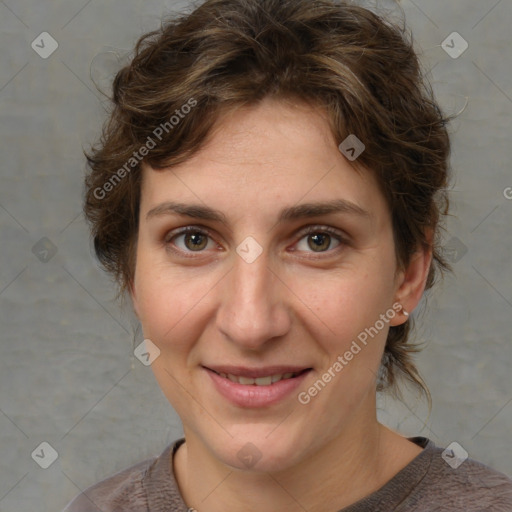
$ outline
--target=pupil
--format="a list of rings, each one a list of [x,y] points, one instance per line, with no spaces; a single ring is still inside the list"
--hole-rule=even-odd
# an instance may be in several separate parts
[[[189,234],[185,237],[187,242],[191,242],[192,246],[191,249],[195,250],[204,248],[205,244],[205,236],[199,233],[194,233],[196,234]]]
[[[309,244],[310,248],[314,250],[321,249],[326,249],[329,247],[330,235],[320,234],[313,234],[315,235],[311,235],[310,240],[313,240],[314,245]]]

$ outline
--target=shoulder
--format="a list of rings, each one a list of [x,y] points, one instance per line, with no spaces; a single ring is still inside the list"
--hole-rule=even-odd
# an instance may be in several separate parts
[[[125,469],[90,487],[74,498],[62,512],[145,512],[149,510],[147,492],[144,481],[159,459],[169,452],[171,447],[167,447],[162,455],[145,460]]]
[[[469,458],[459,457],[454,451],[437,447],[430,441],[426,448],[430,453],[430,462],[428,470],[410,497],[417,507],[413,510],[424,511],[422,510],[456,511],[460,510],[480,512],[480,511],[507,512],[512,511],[512,480],[506,475],[491,468],[480,462]]]

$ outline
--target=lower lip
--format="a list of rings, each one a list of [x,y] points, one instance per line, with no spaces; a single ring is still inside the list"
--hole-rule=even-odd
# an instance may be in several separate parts
[[[263,386],[251,385],[243,385],[223,377],[209,369],[204,368],[212,380],[218,392],[236,406],[252,408],[263,407],[273,405],[291,394],[304,380],[311,370],[306,371],[295,377],[281,380],[270,385]]]

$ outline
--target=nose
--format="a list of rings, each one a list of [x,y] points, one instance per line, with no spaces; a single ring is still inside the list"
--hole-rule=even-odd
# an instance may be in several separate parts
[[[269,342],[283,336],[289,331],[291,323],[291,314],[288,299],[291,292],[280,279],[276,270],[271,269],[268,264],[268,259],[264,251],[255,261],[249,263],[237,255],[235,258],[234,267],[222,282],[220,304],[216,317],[217,327],[228,340],[242,348],[250,350],[261,350]]]

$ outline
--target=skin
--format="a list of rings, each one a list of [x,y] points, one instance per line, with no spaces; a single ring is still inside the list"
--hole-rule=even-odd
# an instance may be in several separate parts
[[[144,166],[135,275],[130,294],[145,335],[162,351],[151,366],[161,389],[182,420],[186,441],[174,457],[174,471],[185,502],[200,512],[273,510],[323,512],[339,510],[377,490],[421,452],[421,448],[376,421],[376,380],[389,326],[407,321],[401,311],[306,405],[299,404],[296,392],[270,407],[252,409],[235,406],[218,393],[201,365],[228,364],[258,367],[274,364],[294,364],[313,368],[298,391],[306,390],[349,348],[352,341],[398,301],[410,313],[417,305],[423,292],[431,257],[430,249],[419,249],[406,270],[397,269],[389,209],[371,171],[357,169],[341,154],[329,129],[325,112],[307,105],[266,99],[257,106],[240,109],[222,118],[208,143],[193,158],[170,169],[157,170]],[[368,214],[338,213],[277,223],[282,208],[310,202],[325,202],[340,198],[360,206]],[[207,206],[222,211],[227,223],[193,218],[172,212],[148,217],[148,212],[168,201]],[[251,235],[264,250],[253,263],[248,263],[235,252],[238,245]],[[301,232],[305,226],[315,226],[314,233],[322,233],[327,225],[339,231],[344,240],[340,244],[333,235],[317,249],[310,236]],[[198,252],[188,236],[173,233],[183,226],[200,226],[209,232]],[[257,464],[248,469],[236,454],[250,441],[262,455]]]

